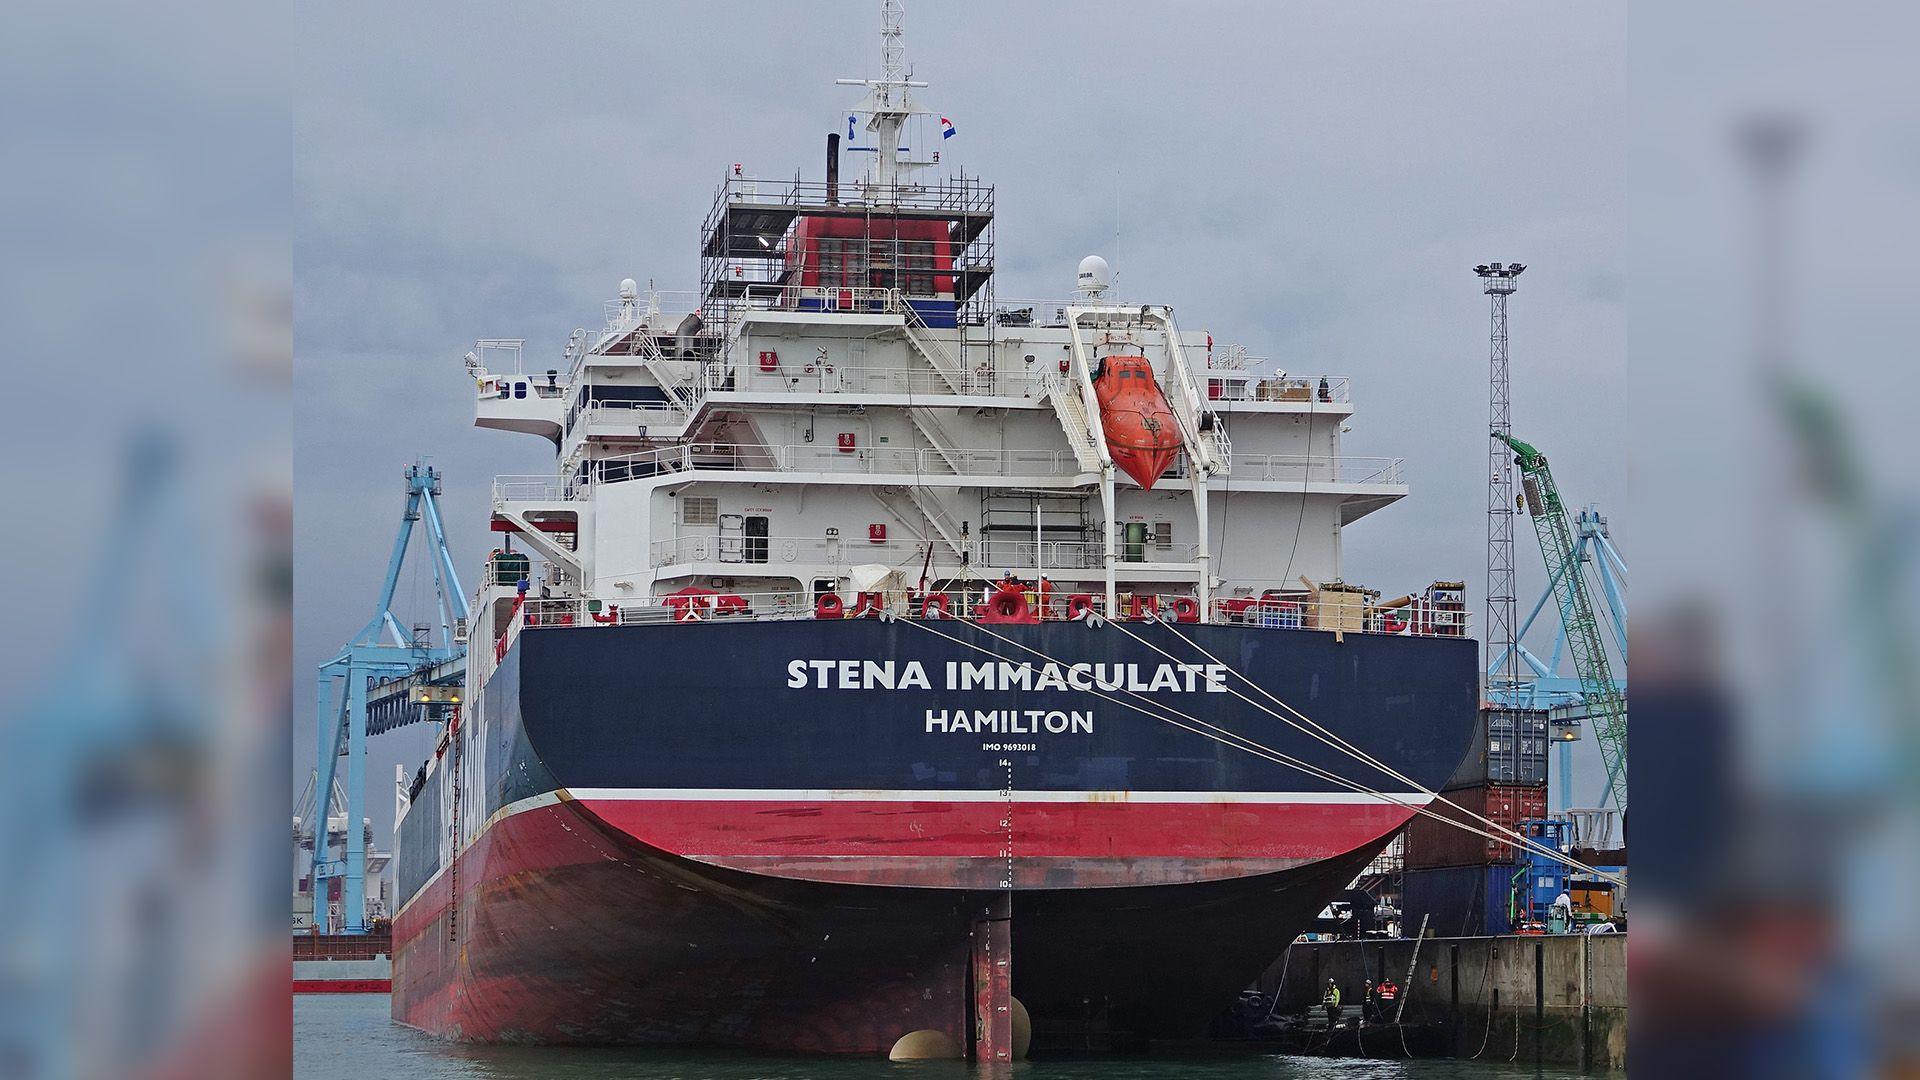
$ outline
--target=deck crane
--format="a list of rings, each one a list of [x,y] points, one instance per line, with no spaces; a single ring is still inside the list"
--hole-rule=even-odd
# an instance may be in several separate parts
[[[1615,681],[1594,607],[1581,566],[1568,511],[1554,481],[1546,456],[1532,445],[1497,430],[1491,434],[1514,451],[1522,476],[1522,490],[1529,515],[1533,520],[1549,578],[1558,606],[1582,695],[1589,709],[1608,778],[1602,799],[1611,798],[1615,808],[1624,812],[1627,804],[1627,705],[1619,683]]]

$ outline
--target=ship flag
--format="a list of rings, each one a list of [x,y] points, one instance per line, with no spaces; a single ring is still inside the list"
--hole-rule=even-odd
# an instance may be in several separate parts
[[[956,133],[955,127],[951,121],[943,115],[940,119],[940,123],[942,127],[942,139],[952,138]]]

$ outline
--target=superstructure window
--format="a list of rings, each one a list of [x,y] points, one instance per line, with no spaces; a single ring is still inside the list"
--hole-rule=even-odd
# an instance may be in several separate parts
[[[719,516],[717,496],[683,496],[681,500],[681,520],[683,525],[717,525]]]
[[[903,281],[904,291],[910,295],[931,296],[935,294],[934,281],[934,261],[933,242],[927,240],[901,241]]]

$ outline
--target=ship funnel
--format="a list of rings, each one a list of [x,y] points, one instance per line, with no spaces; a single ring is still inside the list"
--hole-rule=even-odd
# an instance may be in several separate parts
[[[838,132],[831,132],[827,137],[826,176],[826,203],[836,205],[839,201],[838,191],[840,148],[840,136]]]

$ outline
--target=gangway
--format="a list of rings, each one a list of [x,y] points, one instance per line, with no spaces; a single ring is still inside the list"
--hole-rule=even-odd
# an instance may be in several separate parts
[[[317,790],[334,790],[340,758],[346,758],[345,793],[349,823],[361,821],[365,802],[366,738],[412,724],[444,719],[458,704],[458,692],[464,680],[469,607],[449,550],[439,507],[441,476],[433,467],[418,461],[406,470],[406,502],[373,617],[332,658],[318,666],[315,695]],[[344,855],[336,860],[323,844],[315,844],[312,860],[313,896],[326,897],[329,878],[341,877],[342,924],[336,931],[353,935],[367,932],[365,909],[366,845],[362,829],[348,828]],[[437,622],[406,632],[391,608],[416,521],[426,525],[427,551],[434,575]],[[325,932],[327,919],[315,917],[316,932]]]

